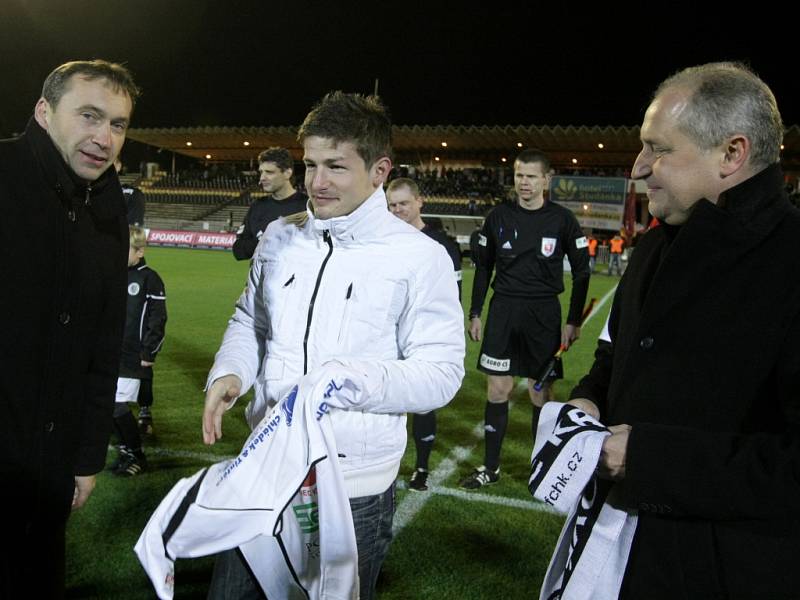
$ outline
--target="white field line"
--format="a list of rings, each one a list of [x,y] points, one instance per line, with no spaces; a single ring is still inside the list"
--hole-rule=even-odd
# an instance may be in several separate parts
[[[596,303],[593,309],[587,317],[584,324],[594,317],[602,308],[613,296],[617,289],[618,285],[616,285],[606,293],[601,299],[598,303]]]
[[[480,502],[509,507],[540,512],[545,512],[553,514],[560,514],[550,506],[544,503],[534,499],[526,500],[473,492],[452,488],[437,486],[429,487],[429,493],[451,497],[470,502]]]
[[[467,459],[476,444],[467,447],[459,446],[452,449],[448,455],[430,472],[428,480],[428,492],[417,492],[409,491],[397,506],[393,523],[393,532],[395,536],[409,523],[431,498],[433,492],[472,501],[473,500],[491,502],[515,507],[519,502],[519,507],[534,510],[546,510],[547,506],[537,503],[529,503],[514,499],[462,491],[441,487],[440,484],[454,473],[460,463]],[[584,325],[597,314],[602,307],[614,294],[616,287],[615,285],[595,306],[584,322]],[[472,432],[478,440],[482,439],[483,431],[483,422],[476,425]],[[526,385],[526,379],[521,379],[521,385]]]
[[[208,463],[215,463],[234,458],[234,455],[224,455],[209,453],[205,453],[190,451],[156,447],[144,446],[146,453],[159,456],[186,458]],[[115,447],[110,445],[109,450],[117,451]]]
[[[475,442],[470,447],[460,446],[454,447],[446,457],[429,473],[428,482],[429,490],[439,485],[453,474],[460,464],[468,458],[483,435],[483,423],[478,423],[471,432]],[[393,522],[393,534],[397,535],[416,515],[428,501],[431,497],[430,493],[409,492],[397,506]]]

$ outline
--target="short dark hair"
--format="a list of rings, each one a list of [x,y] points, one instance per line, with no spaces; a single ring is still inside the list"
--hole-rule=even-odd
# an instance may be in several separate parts
[[[388,193],[402,187],[407,188],[414,198],[420,198],[420,192],[418,184],[413,179],[400,177],[395,179],[390,182],[386,190],[387,194]]]
[[[271,147],[259,153],[258,158],[258,163],[269,162],[275,163],[280,170],[293,169],[294,163],[293,159],[290,153],[287,149],[280,147]]]
[[[549,158],[544,152],[538,149],[533,148],[522,151],[516,158],[515,162],[530,164],[533,163],[541,163],[543,173],[546,174],[551,170],[551,164]]]
[[[388,110],[377,96],[365,96],[358,94],[335,91],[327,94],[314,106],[305,119],[298,132],[297,138],[300,143],[304,142],[305,138],[314,136],[331,139],[335,143],[352,142],[355,146],[358,154],[369,168],[382,157],[391,157],[392,133],[392,125]]]
[[[44,82],[41,95],[54,109],[66,91],[72,77],[78,75],[89,81],[104,79],[108,81],[115,92],[123,91],[129,96],[133,109],[141,92],[140,88],[135,84],[131,73],[126,66],[99,59],[88,61],[73,61],[65,63],[55,68],[47,77]]]

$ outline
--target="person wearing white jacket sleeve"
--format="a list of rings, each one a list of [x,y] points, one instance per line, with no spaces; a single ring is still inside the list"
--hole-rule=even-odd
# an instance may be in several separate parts
[[[304,146],[305,182],[310,199],[307,215],[273,221],[256,250],[246,289],[239,300],[208,379],[203,425],[204,442],[212,445],[221,435],[222,416],[240,394],[255,386],[255,398],[246,411],[251,427],[302,378],[314,378],[321,367],[335,361],[343,366],[358,389],[351,409],[332,412],[332,423],[356,531],[361,599],[373,598],[378,573],[389,546],[394,505],[394,484],[406,443],[405,412],[424,412],[442,407],[454,397],[464,376],[463,320],[452,263],[441,246],[388,212],[383,185],[391,169],[391,122],[378,98],[335,92],[329,94],[309,113],[297,136]],[[260,591],[235,551],[218,557],[209,598],[257,598]]]

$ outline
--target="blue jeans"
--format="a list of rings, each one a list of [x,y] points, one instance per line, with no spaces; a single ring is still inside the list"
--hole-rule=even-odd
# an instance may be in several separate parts
[[[350,503],[355,531],[358,556],[358,568],[360,584],[360,600],[371,600],[375,598],[375,587],[380,569],[388,551],[392,536],[392,525],[395,508],[395,483],[384,492],[376,495],[350,499]],[[207,598],[211,600],[262,600],[266,597],[237,549],[233,549],[222,553],[217,556]]]

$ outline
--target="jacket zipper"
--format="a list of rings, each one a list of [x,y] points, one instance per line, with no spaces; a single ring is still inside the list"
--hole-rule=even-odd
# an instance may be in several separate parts
[[[329,231],[324,229],[323,234],[323,241],[328,244],[329,250],[322,263],[319,270],[314,289],[309,305],[307,320],[307,324],[303,344],[304,362],[303,375],[307,374],[308,357],[307,348],[308,337],[309,338],[314,306],[321,280],[325,267],[333,251],[333,246]]]

